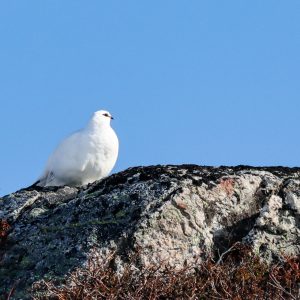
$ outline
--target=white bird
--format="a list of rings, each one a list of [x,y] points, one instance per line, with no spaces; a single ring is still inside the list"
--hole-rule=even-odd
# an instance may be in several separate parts
[[[86,127],[81,130],[74,133],[61,142],[53,153],[49,158],[42,176],[38,179],[37,186],[60,186],[64,185],[75,186],[79,186],[88,184],[107,176],[113,168],[116,162],[118,155],[119,142],[116,134],[109,124],[113,118],[109,112],[102,110],[95,112]]]

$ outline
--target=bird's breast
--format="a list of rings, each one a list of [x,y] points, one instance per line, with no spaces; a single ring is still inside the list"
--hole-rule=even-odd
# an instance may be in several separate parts
[[[103,176],[107,176],[112,169],[117,159],[118,153],[118,139],[116,135],[113,130],[105,134],[101,134],[92,136],[90,142],[90,158],[89,156],[90,167],[96,172],[101,172]]]

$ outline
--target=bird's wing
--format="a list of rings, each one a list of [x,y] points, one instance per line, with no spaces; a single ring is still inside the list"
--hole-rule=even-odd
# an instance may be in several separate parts
[[[81,131],[77,131],[65,139],[59,144],[55,150],[50,156],[46,165],[46,167],[42,175],[39,179],[40,185],[43,183],[47,184],[55,178],[55,174],[58,170],[63,169],[72,171],[75,165],[78,170],[83,168],[87,164],[86,157],[82,154],[85,153],[83,138]]]

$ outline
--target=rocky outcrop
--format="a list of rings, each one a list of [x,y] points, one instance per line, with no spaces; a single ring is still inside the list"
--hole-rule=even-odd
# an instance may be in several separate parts
[[[191,263],[196,259],[204,259],[211,254],[217,257],[237,241],[241,241],[252,246],[253,250],[267,261],[275,260],[283,254],[295,255],[300,253],[300,169],[279,167],[263,168],[256,168],[244,166],[232,167],[202,167],[194,165],[181,166],[157,166],[132,168],[80,189],[72,187],[43,188],[33,187],[24,189],[0,199],[0,219],[10,225],[8,232],[0,238],[0,294],[15,286],[15,298],[27,298],[29,289],[33,283],[41,279],[51,279],[61,282],[68,273],[78,266],[83,266],[91,253],[104,260],[112,253],[116,254],[115,266],[116,272],[121,272],[131,254],[138,256],[136,268],[152,265],[169,265],[178,268]]]

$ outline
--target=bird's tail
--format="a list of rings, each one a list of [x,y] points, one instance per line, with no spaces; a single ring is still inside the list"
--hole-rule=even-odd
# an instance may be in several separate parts
[[[49,174],[50,173],[46,172],[40,176],[33,184],[25,188],[26,190],[30,190],[34,189],[36,190],[46,186],[47,181],[49,176]]]
[[[54,176],[53,172],[46,172],[35,182],[31,185],[23,189],[24,190],[41,190],[45,187],[51,182],[54,180]]]

